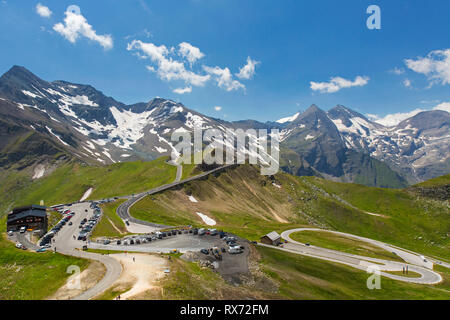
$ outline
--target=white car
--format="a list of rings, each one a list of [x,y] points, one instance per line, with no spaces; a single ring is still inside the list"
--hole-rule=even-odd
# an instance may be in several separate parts
[[[20,249],[24,246],[20,243],[16,243],[15,247],[19,249]]]
[[[242,252],[242,250],[240,246],[232,246],[234,247],[230,247],[228,251],[228,253],[233,254],[238,254]]]
[[[19,231],[21,232],[19,233],[25,233],[26,231],[26,227],[24,226],[22,226]]]

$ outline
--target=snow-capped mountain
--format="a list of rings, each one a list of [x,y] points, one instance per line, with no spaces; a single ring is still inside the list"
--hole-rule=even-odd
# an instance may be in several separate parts
[[[340,105],[338,105],[325,114],[332,121],[347,149],[354,150],[361,152],[386,163],[392,168],[408,177],[411,182],[426,180],[439,175],[446,174],[450,171],[450,113],[440,110],[424,111],[392,127],[388,127],[372,121],[363,115]],[[288,139],[296,127],[296,121],[285,123],[286,127],[283,131],[283,139]],[[311,140],[314,134],[308,133]]]
[[[195,127],[214,128],[224,133],[232,129],[279,129],[281,141],[280,148],[281,154],[280,165],[284,170],[299,175],[319,175],[327,178],[344,181],[354,181],[370,185],[385,186],[403,186],[404,179],[391,170],[389,165],[402,174],[407,174],[411,181],[424,179],[449,171],[449,113],[442,111],[424,112],[404,121],[394,128],[385,127],[369,120],[362,115],[339,105],[326,113],[314,105],[304,112],[273,122],[262,123],[252,120],[229,122],[205,116],[176,102],[160,98],[153,99],[149,102],[127,105],[105,95],[91,86],[59,81],[48,82],[39,78],[23,67],[14,66],[0,78],[0,168],[14,165],[18,168],[41,165],[45,162],[75,158],[91,164],[104,164],[141,159],[145,160],[171,154],[174,146],[170,139],[173,132],[192,131]]]
[[[206,117],[175,102],[159,98],[155,98],[148,103],[140,103],[132,105],[126,105],[104,95],[90,86],[69,83],[62,81],[48,82],[40,79],[24,68],[15,66],[0,78],[0,96],[4,102],[2,110],[11,109],[23,114],[18,118],[22,120],[29,119],[28,127],[34,130],[40,131],[58,140],[60,144],[69,149],[81,158],[101,163],[108,163],[140,158],[151,159],[164,154],[170,154],[172,147],[170,136],[173,130],[190,130],[195,126],[202,126],[206,128],[217,126],[221,122]],[[35,119],[36,114],[43,118],[40,122]]]

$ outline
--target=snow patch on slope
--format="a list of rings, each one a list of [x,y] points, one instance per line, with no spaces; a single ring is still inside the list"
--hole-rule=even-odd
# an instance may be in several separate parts
[[[46,129],[54,136],[62,143],[67,146],[69,146],[69,144],[68,144],[61,139],[57,134],[53,133],[52,129],[47,126],[46,125]]]
[[[287,122],[291,122],[297,119],[300,114],[301,113],[297,113],[292,116],[283,118],[282,118],[276,121],[278,123],[282,124]]]
[[[204,223],[210,226],[212,226],[216,225],[216,221],[204,214],[199,212],[196,212],[197,215],[202,219]]]
[[[89,188],[84,194],[80,200],[80,202],[82,202],[86,200],[91,194],[93,190],[93,188]]]

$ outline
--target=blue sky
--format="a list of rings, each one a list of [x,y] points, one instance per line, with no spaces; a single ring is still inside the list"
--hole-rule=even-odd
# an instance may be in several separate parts
[[[67,1],[63,0],[22,1],[0,0],[0,73],[7,71],[13,64],[22,65],[46,80],[61,80],[89,84],[120,101],[127,103],[147,101],[157,96],[176,100],[197,111],[226,120],[253,119],[262,121],[275,120],[305,109],[314,103],[326,111],[340,103],[364,114],[383,116],[389,114],[431,109],[438,105],[449,107],[450,98],[450,46],[448,33],[450,29],[450,2],[446,0],[426,1],[412,0],[378,1],[353,0],[343,1],[203,0],[126,0]],[[81,8],[80,16],[92,29],[87,31],[68,25],[66,9],[70,4]],[[381,8],[381,30],[368,30],[366,8],[373,3]],[[181,43],[185,44],[184,56],[180,49]]]

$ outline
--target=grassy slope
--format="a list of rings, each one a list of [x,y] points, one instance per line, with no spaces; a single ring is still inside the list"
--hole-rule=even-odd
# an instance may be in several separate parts
[[[194,176],[200,173],[202,173],[197,169],[195,164],[184,164],[182,165],[183,167],[182,176],[181,180]]]
[[[102,205],[103,215],[100,221],[95,228],[92,234],[92,238],[101,237],[120,237],[128,233],[126,227],[124,223],[116,213],[116,210],[119,205],[126,201],[125,199],[120,199],[114,202],[105,204]]]
[[[165,163],[165,157],[151,162],[141,162],[121,163],[108,166],[96,167],[87,167],[76,164],[68,164],[55,170],[51,175],[33,182],[25,172],[7,171],[0,172],[0,193],[9,196],[0,202],[0,215],[4,215],[0,222],[0,231],[5,232],[6,220],[5,213],[13,206],[36,203],[43,199],[46,205],[50,205],[79,200],[88,188],[93,187],[94,191],[90,198],[95,199],[143,191],[165,183],[172,182],[175,176],[176,168]],[[0,299],[42,299],[54,293],[58,288],[62,286],[70,275],[65,272],[69,265],[77,265],[84,269],[89,265],[89,261],[52,253],[51,252],[38,254],[33,252],[27,252],[16,249],[14,245],[0,236]],[[109,216],[118,227],[122,229],[118,217],[109,209]]]
[[[57,169],[50,175],[35,181],[30,180],[20,173],[14,172],[3,173],[1,177],[4,182],[0,186],[0,193],[9,195],[9,201],[4,201],[0,209],[3,213],[12,206],[25,205],[38,202],[43,199],[46,205],[52,205],[79,200],[90,186],[94,189],[89,199],[98,199],[140,192],[173,181],[177,168],[164,163],[168,159],[164,157],[153,161],[147,162],[140,161],[119,163],[111,165],[94,167],[83,166],[77,163],[65,165]]]
[[[268,177],[261,176],[255,167],[241,166],[236,169],[230,169],[216,177],[211,176],[206,180],[190,182],[179,190],[172,190],[146,198],[132,207],[131,214],[137,218],[160,223],[202,225],[202,221],[194,212],[201,212],[210,216],[218,222],[217,227],[236,233],[255,241],[265,233],[274,230],[279,232],[298,226],[316,226],[372,238],[426,254],[450,259],[450,242],[446,234],[450,229],[449,208],[445,202],[418,198],[403,190],[376,188],[353,184],[338,183],[312,177],[296,177],[282,173],[275,175],[275,182],[283,187],[278,189]],[[187,199],[190,193],[200,202],[194,204]],[[367,214],[366,211],[385,215],[387,217],[380,217]]]
[[[450,185],[450,174],[448,175],[446,175],[434,178],[415,185],[415,186],[412,187],[438,187],[448,185]]]
[[[201,212],[214,218],[217,222],[218,226],[237,233],[251,239],[258,239],[261,233],[272,231],[274,228],[279,229],[285,224],[279,221],[285,221],[293,225],[306,224],[306,220],[295,214],[295,209],[286,199],[287,193],[282,189],[276,188],[268,178],[260,175],[257,169],[248,170],[244,167],[240,167],[235,170],[230,170],[216,177],[211,175],[208,179],[185,184],[184,189],[162,193],[148,197],[131,207],[131,215],[137,218],[154,222],[175,225],[202,225],[202,221],[195,212]],[[189,201],[188,194],[192,194],[199,202],[195,203]]]
[[[82,271],[89,265],[90,261],[66,256],[52,252],[40,253],[28,252],[14,248],[14,244],[5,239],[5,218],[0,220],[1,227],[0,242],[0,300],[32,300],[44,299],[58,290],[66,281],[71,274],[66,273],[67,268],[71,265],[78,265]]]
[[[447,203],[430,199],[415,196],[404,190],[375,188],[352,184],[337,183],[308,177],[309,182],[313,183],[317,186],[344,199],[348,202],[364,211],[374,213],[386,215],[388,218],[368,216],[364,219],[373,221],[370,225],[357,220],[352,222],[335,219],[330,223],[333,228],[343,232],[347,232],[383,241],[426,254],[439,256],[445,259],[450,259],[450,241],[447,234],[450,229],[450,211]]]
[[[304,256],[283,252],[269,248],[258,248],[262,258],[261,262],[263,271],[272,279],[280,284],[279,293],[284,297],[292,299],[446,299],[450,299],[450,273],[446,270],[440,270],[445,280],[436,286],[409,284],[381,277],[381,290],[367,290],[366,282],[369,274],[360,271],[347,266],[328,262]]]
[[[309,243],[312,245],[330,249],[348,253],[381,259],[384,259],[396,261],[404,261],[400,257],[390,252],[366,242],[361,241],[356,239],[343,236],[327,232],[309,231],[304,231],[291,234],[291,238],[296,241],[303,243]]]
[[[171,275],[160,282],[162,289],[157,295],[153,292],[141,298],[164,299],[198,299],[205,300],[236,299],[393,299],[450,299],[450,274],[448,270],[443,272],[444,282],[435,286],[424,286],[404,283],[381,277],[381,290],[369,290],[366,285],[367,279],[370,275],[347,266],[263,247],[257,247],[252,255],[257,262],[257,266],[253,266],[253,280],[237,287],[227,283],[216,273],[207,268],[200,268],[196,263],[186,262],[174,257],[171,261]]]

